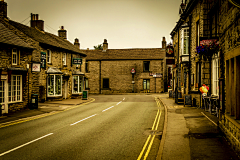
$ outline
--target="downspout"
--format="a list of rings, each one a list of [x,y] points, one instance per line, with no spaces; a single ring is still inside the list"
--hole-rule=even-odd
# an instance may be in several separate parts
[[[189,63],[188,68],[189,72],[188,79],[189,79],[188,84],[188,89],[189,87],[188,91],[188,94],[190,94],[191,88],[191,36],[192,22],[192,16],[190,13],[189,18]]]
[[[99,62],[99,94],[101,94],[101,59]]]

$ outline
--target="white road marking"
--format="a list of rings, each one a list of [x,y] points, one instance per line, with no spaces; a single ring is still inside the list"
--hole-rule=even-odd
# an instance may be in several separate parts
[[[76,122],[72,124],[70,124],[71,126],[83,121],[88,119],[97,115],[98,114],[93,114],[95,115],[92,115],[88,117]]]
[[[104,112],[114,107],[115,106],[112,106],[102,111],[103,112]]]
[[[23,147],[37,141],[44,138],[53,134],[54,133],[51,133],[46,135],[31,141],[17,147],[5,152],[0,154],[0,157],[13,151]]]
[[[116,104],[116,105],[120,104],[122,101],[121,101]]]

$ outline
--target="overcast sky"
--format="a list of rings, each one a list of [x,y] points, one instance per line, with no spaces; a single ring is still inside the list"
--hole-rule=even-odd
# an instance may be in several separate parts
[[[16,21],[29,26],[30,24],[30,13],[39,14],[39,19],[44,21],[44,31],[56,34],[61,25],[67,30],[67,39],[73,43],[75,38],[79,38],[81,49],[93,48],[93,46],[103,43],[103,39],[107,39],[109,49],[136,48],[160,48],[162,39],[165,35],[168,44],[170,41],[170,33],[175,26],[179,18],[179,7],[182,0],[5,0],[8,5],[8,17],[12,20]]]

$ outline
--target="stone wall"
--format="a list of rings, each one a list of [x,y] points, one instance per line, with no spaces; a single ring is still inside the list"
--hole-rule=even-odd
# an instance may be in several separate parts
[[[133,88],[132,79],[131,69],[133,68],[136,70],[136,74],[134,76],[134,82],[135,80],[134,88],[134,92],[144,92],[143,87],[143,79],[150,79],[150,87],[149,91],[153,93],[158,92],[156,93],[162,92],[164,91],[163,82],[163,78],[153,78],[153,76],[149,76],[149,72],[143,72],[143,60],[111,60],[107,61],[88,61],[89,65],[89,73],[86,73],[86,77],[89,79],[89,83],[90,93],[99,93],[100,84],[102,89],[102,79],[105,78],[109,78],[109,86],[110,90],[106,91],[107,90],[102,90],[101,93],[111,94],[114,93],[131,93]],[[162,73],[163,75],[163,60],[150,60],[150,70],[154,73]],[[99,82],[99,79],[101,79],[101,82]],[[100,68],[100,64],[101,66],[101,71]]]

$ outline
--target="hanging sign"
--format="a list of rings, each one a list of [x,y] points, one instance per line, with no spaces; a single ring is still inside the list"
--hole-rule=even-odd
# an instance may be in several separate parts
[[[73,58],[72,63],[74,65],[82,65],[82,59],[80,58]]]

